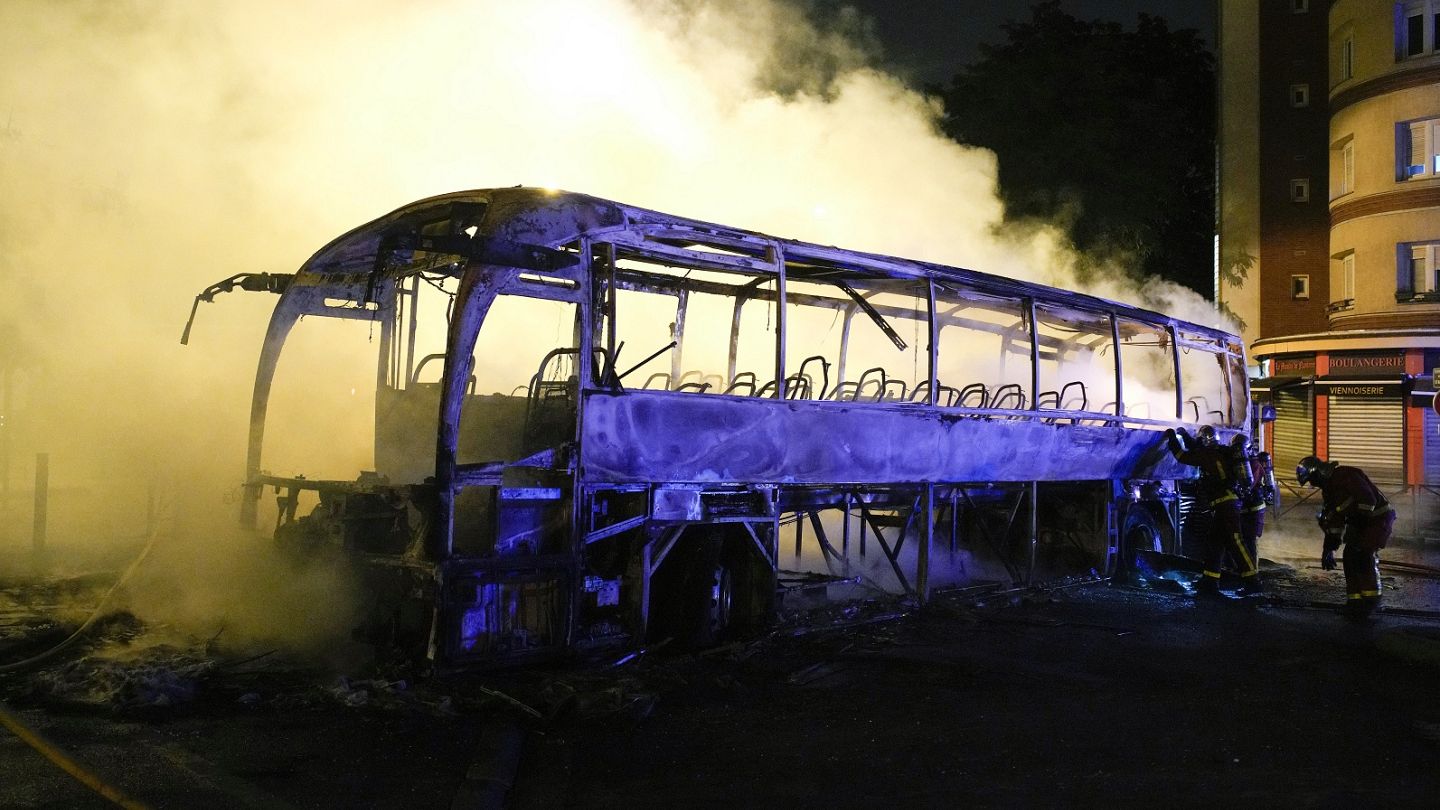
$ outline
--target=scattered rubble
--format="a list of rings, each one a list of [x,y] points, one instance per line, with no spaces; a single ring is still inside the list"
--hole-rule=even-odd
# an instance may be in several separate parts
[[[122,711],[130,709],[175,707],[193,702],[199,694],[201,682],[215,669],[215,663],[169,645],[159,645],[121,659],[93,653],[57,666],[36,672],[30,679],[33,698],[40,702],[64,706]]]

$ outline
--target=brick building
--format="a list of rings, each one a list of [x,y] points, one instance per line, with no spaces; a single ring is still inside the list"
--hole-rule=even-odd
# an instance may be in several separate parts
[[[1218,296],[1245,323],[1244,336],[1261,374],[1251,388],[1259,403],[1273,406],[1276,419],[1263,430],[1280,476],[1292,478],[1295,461],[1309,454],[1362,467],[1387,490],[1421,497],[1440,486],[1440,420],[1433,408],[1433,376],[1440,363],[1440,0],[1220,0],[1220,95]]]

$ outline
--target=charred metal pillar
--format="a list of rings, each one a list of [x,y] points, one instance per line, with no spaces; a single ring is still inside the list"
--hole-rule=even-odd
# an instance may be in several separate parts
[[[1178,331],[1175,326],[1172,324],[1166,327],[1166,331],[1170,340],[1175,384],[1175,418],[1180,421],[1184,421],[1184,390],[1182,372],[1181,355]]]
[[[1119,328],[1119,320],[1117,315],[1111,314],[1109,319],[1110,321],[1112,344],[1114,351],[1114,377],[1115,399],[1115,413],[1117,417],[1124,416],[1125,412],[1124,404],[1123,365],[1121,354],[1121,342]]]
[[[776,314],[775,347],[776,351],[775,374],[775,399],[786,400],[786,377],[787,371],[786,358],[787,324],[786,301],[786,268],[783,250],[778,243],[772,243],[767,249],[765,258],[775,266],[776,278]]]
[[[836,367],[837,375],[835,385],[835,391],[846,381],[848,348],[850,331],[856,307],[852,304],[844,310],[841,327],[840,344],[840,350]]]
[[[865,503],[863,499],[861,501],[859,548],[859,557],[866,557],[867,545],[867,523],[865,509]]]
[[[605,345],[607,356],[607,363],[610,369],[619,372],[616,368],[617,332],[616,321],[617,299],[616,266],[617,259],[614,243],[604,242],[601,247],[606,273],[605,309],[606,320]]]
[[[1034,298],[1026,298],[1023,303],[1025,316],[1029,329],[1030,344],[1029,348],[1030,362],[1030,397],[1029,406],[1031,410],[1038,410],[1038,397],[1040,392],[1039,341],[1036,306]]]
[[[680,383],[683,370],[682,365],[682,357],[685,351],[685,324],[687,316],[689,291],[681,289],[677,296],[676,313],[671,337],[676,341],[675,349],[671,352],[670,379],[670,385],[671,389],[677,389]]]
[[[924,518],[925,522],[917,555],[916,591],[918,600],[922,604],[927,603],[929,596],[929,556],[934,537],[934,483],[925,483],[922,497]]]
[[[1035,581],[1035,570],[1037,558],[1038,542],[1038,481],[1032,481],[1028,483],[1029,511],[1028,524],[1029,538],[1029,558],[1026,585],[1033,585]]]
[[[937,403],[938,371],[938,336],[939,326],[936,315],[936,295],[934,278],[927,279],[927,326],[928,348],[927,405],[934,407]],[[933,488],[928,491],[933,495]]]
[[[642,645],[647,638],[651,627],[652,583],[653,576],[673,548],[684,530],[684,526],[659,529],[653,529],[642,550],[641,606],[640,615],[641,630],[640,635]]]

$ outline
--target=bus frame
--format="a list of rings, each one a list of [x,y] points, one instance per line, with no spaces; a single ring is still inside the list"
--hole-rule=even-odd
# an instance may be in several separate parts
[[[1207,420],[1225,440],[1249,430],[1249,400],[1243,344],[1232,334],[1105,299],[964,269],[789,240],[570,193],[518,187],[453,193],[412,203],[335,239],[293,274],[213,286],[199,301],[233,285],[280,293],[262,345],[253,396],[241,521],[254,528],[265,488],[276,492],[276,540],[292,547],[334,546],[359,563],[367,588],[366,636],[444,669],[545,658],[590,645],[637,644],[667,637],[701,645],[765,625],[775,613],[783,527],[793,525],[797,558],[807,524],[826,566],[848,574],[853,556],[874,543],[900,589],[922,602],[930,597],[932,555],[938,538],[989,548],[1014,584],[1038,582],[1037,556],[1057,535],[1084,534],[1105,574],[1123,571],[1137,550],[1182,551],[1179,485],[1194,474],[1166,452],[1161,431]],[[375,470],[348,481],[271,475],[261,465],[268,405],[282,347],[302,316],[365,320],[379,325]],[[474,345],[489,308],[501,294],[567,302],[577,314],[574,342],[549,353],[526,390],[507,397],[474,395]],[[1015,301],[1020,324],[997,338],[1029,360],[1028,381],[976,391],[940,379],[939,331],[964,321],[967,300]],[[1091,408],[1084,388],[1042,391],[1042,358],[1065,357],[1067,340],[1039,335],[1038,316],[1050,307],[1108,322],[1115,400]],[[672,342],[630,370],[671,354],[671,375],[655,374],[661,389],[627,385],[615,314],[621,290],[675,298]],[[912,386],[846,370],[852,321],[872,321],[898,348],[905,343],[888,323],[922,308],[928,374]],[[736,299],[725,387],[680,379],[687,297],[724,294]],[[1173,356],[1174,410],[1154,417],[1127,413],[1121,332],[1138,324],[1159,337],[1151,349]],[[787,310],[793,306],[830,307],[844,320],[838,357],[787,357]],[[456,281],[443,358],[414,356],[420,282],[433,276]],[[760,300],[774,316],[773,366],[767,379],[735,368],[743,304]],[[521,443],[503,458],[475,461],[461,452],[475,425],[464,414],[518,414],[523,399]],[[1224,388],[1220,409],[1186,395],[1180,353],[1197,349],[1216,357]],[[868,283],[899,285],[919,302],[907,314],[863,290]],[[417,384],[418,365],[444,360],[438,384]],[[1104,331],[1091,333],[1086,358],[1104,356]],[[319,501],[309,514],[299,515],[302,495]]]

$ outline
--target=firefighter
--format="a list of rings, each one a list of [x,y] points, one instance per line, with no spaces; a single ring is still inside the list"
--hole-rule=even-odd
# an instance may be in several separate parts
[[[1206,540],[1203,575],[1196,585],[1197,596],[1218,596],[1221,566],[1227,552],[1234,552],[1239,560],[1245,561],[1246,572],[1253,572],[1253,558],[1246,553],[1241,535],[1240,520],[1240,503],[1236,489],[1235,476],[1236,466],[1233,451],[1218,441],[1216,428],[1204,424],[1193,438],[1183,429],[1165,431],[1169,450],[1179,462],[1199,468],[1199,498],[1202,508],[1209,508],[1213,514]]]
[[[1258,571],[1258,540],[1263,534],[1266,507],[1275,502],[1278,491],[1269,455],[1263,451],[1251,451],[1248,437],[1239,433],[1232,441],[1232,450],[1235,455],[1237,489],[1241,504],[1241,533],[1245,556],[1237,560],[1243,582],[1241,594],[1257,594],[1263,592],[1263,584]]]
[[[1320,460],[1317,456],[1307,456],[1300,461],[1296,469],[1297,482],[1321,488],[1325,505],[1317,517],[1325,534],[1322,553],[1322,569],[1332,570],[1336,567],[1334,550],[1344,544],[1343,564],[1347,589],[1346,611],[1355,616],[1367,616],[1379,605],[1381,597],[1378,566],[1378,551],[1387,545],[1396,516],[1393,508],[1361,469]]]

